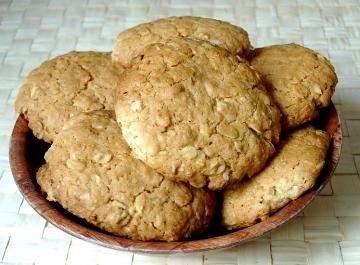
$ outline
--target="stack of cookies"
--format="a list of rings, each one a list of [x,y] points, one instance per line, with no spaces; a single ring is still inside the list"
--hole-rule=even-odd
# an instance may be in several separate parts
[[[219,211],[221,225],[227,229],[246,227],[268,218],[271,214],[312,187],[323,166],[330,141],[328,134],[306,123],[318,116],[318,110],[329,105],[337,80],[334,68],[326,58],[311,50],[295,44],[277,45],[252,50],[247,32],[241,28],[218,20],[195,17],[170,17],[134,27],[118,34],[112,52],[70,52],[45,62],[29,74],[20,91],[15,104],[16,111],[24,115],[35,136],[51,145],[45,155],[45,163],[37,172],[37,181],[48,200],[57,202],[70,212],[111,233],[137,240],[177,241],[203,232],[213,220],[216,204]]]

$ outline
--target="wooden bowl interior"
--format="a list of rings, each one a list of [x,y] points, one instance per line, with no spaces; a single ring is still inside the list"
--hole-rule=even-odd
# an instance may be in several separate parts
[[[43,217],[48,221],[62,230],[74,236],[109,248],[150,253],[168,253],[199,252],[231,247],[259,237],[290,220],[303,210],[324,187],[329,180],[335,169],[340,156],[342,138],[340,121],[334,105],[332,104],[327,108],[322,110],[318,119],[311,123],[316,127],[325,130],[332,136],[332,142],[327,157],[325,166],[313,188],[275,213],[268,219],[250,227],[239,230],[227,231],[220,228],[215,217],[214,223],[203,235],[182,242],[148,242],[136,241],[112,235],[95,227],[66,211],[57,203],[48,202],[42,194],[35,178],[36,171],[44,162],[44,154],[49,147],[49,145],[35,138],[29,128],[25,119],[21,115],[17,120],[13,130],[10,147],[10,163],[15,181],[20,191],[31,206]]]

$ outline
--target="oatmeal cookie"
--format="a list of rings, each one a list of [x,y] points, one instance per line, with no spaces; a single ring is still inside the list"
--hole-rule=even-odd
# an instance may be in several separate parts
[[[112,56],[114,61],[124,65],[128,65],[133,57],[138,56],[147,45],[155,43],[162,43],[170,38],[177,37],[181,37],[207,41],[212,44],[226,49],[233,54],[244,58],[248,53],[251,45],[248,36],[247,32],[243,29],[226,22],[208,18],[185,16],[183,17],[171,17],[157,20],[152,22],[139,25],[122,32],[118,36],[114,44]]]
[[[28,121],[28,124],[36,137],[50,143],[54,140],[55,135],[60,131],[65,121],[72,116],[84,111],[99,110],[103,109],[108,110],[113,110],[114,106],[114,90],[119,80],[119,75],[123,70],[121,66],[112,64],[110,52],[71,52],[57,57],[42,64],[28,75],[20,91],[15,103],[15,107],[16,111],[23,114]]]
[[[124,74],[117,90],[115,109],[117,120],[121,125],[124,138],[133,150],[133,155],[170,179],[178,181],[186,181],[197,187],[207,186],[213,190],[221,189],[230,184],[239,181],[246,175],[251,176],[260,170],[275,150],[272,143],[277,143],[280,131],[280,113],[262,84],[260,79],[245,61],[240,61],[226,50],[212,45],[207,42],[177,38],[169,40],[165,43],[149,45]]]
[[[115,120],[113,113],[109,111],[95,111],[79,114],[66,122],[63,130],[58,134],[49,150],[45,154],[46,164],[41,167],[37,174],[37,180],[42,189],[47,195],[48,200],[57,202],[70,212],[103,229],[114,234],[138,240],[156,240],[173,241],[188,237],[205,229],[212,217],[215,203],[213,194],[205,189],[197,189],[183,183],[178,183],[167,180],[140,161],[130,156],[130,149],[121,136],[121,130]]]
[[[325,132],[309,126],[297,130],[292,133],[285,139],[280,142],[277,153],[263,171],[249,179],[244,180],[243,182],[232,186],[225,190],[223,194],[222,213],[222,223],[227,229],[239,228],[249,226],[254,224],[258,221],[267,219],[269,215],[284,206],[290,201],[295,199],[313,186],[323,167],[326,155],[330,142],[329,135]]]
[[[251,53],[250,63],[261,75],[265,84],[276,103],[282,112],[282,129],[289,130],[307,122],[318,116],[318,109],[328,106],[335,89],[337,82],[337,77],[334,68],[328,60],[323,56],[311,50],[296,44],[287,44],[283,45],[277,45],[256,49]]]

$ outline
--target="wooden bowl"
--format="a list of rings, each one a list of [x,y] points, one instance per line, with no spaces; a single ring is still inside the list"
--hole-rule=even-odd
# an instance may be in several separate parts
[[[322,110],[319,119],[313,122],[315,126],[328,132],[332,137],[332,142],[327,156],[326,163],[314,187],[310,190],[275,213],[267,220],[240,230],[226,231],[214,224],[209,228],[207,233],[197,238],[179,242],[145,242],[132,240],[109,234],[89,224],[66,211],[58,204],[47,201],[42,194],[35,178],[35,174],[40,165],[44,163],[43,156],[49,145],[36,139],[28,127],[27,122],[23,117],[19,115],[13,130],[10,147],[10,163],[15,182],[28,203],[45,219],[62,230],[78,238],[113,249],[152,253],[173,253],[200,252],[231,247],[257,238],[287,222],[301,212],[327,184],[335,169],[340,156],[342,139],[341,124],[335,107],[332,103],[328,108]]]

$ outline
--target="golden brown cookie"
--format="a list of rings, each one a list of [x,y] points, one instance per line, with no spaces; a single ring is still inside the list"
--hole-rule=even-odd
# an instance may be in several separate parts
[[[280,112],[271,100],[257,75],[245,61],[240,61],[226,50],[212,45],[207,42],[179,38],[169,40],[165,43],[149,45],[141,56],[137,58],[123,76],[118,89],[115,108],[117,119],[121,124],[124,138],[133,150],[133,155],[170,179],[178,181],[186,181],[197,187],[208,186],[212,190],[221,189],[230,184],[239,181],[246,175],[251,176],[260,170],[274,151],[273,143],[277,143],[280,130]]]
[[[20,91],[15,103],[15,108],[17,112],[22,113],[29,122],[29,126],[32,130],[35,136],[50,143],[54,140],[55,135],[60,131],[65,121],[72,116],[84,111],[99,110],[104,109],[109,110],[113,110],[114,98],[114,90],[117,85],[119,79],[119,75],[123,70],[121,66],[114,66],[111,61],[111,54],[108,52],[71,52],[57,57],[42,64],[28,75]]]
[[[324,164],[327,151],[330,142],[330,138],[326,132],[309,127],[296,130],[285,139],[280,142],[277,152],[265,169],[258,174],[249,179],[244,180],[243,182],[232,186],[225,190],[223,195],[222,212],[222,225],[229,229],[238,228],[249,226],[254,224],[258,221],[262,221],[268,218],[270,214],[276,211],[285,205],[290,201],[295,199],[313,186]]]
[[[170,38],[181,37],[207,41],[214,45],[224,48],[233,54],[244,58],[248,53],[251,45],[246,31],[241,28],[226,22],[208,18],[185,16],[182,17],[171,17],[157,20],[152,22],[139,25],[122,32],[118,36],[114,44],[112,56],[114,61],[118,62],[124,65],[128,65],[133,57],[137,57],[147,45],[155,43],[162,43]]]
[[[251,53],[250,63],[261,75],[270,93],[282,112],[282,128],[285,130],[291,129],[305,123],[318,115],[318,109],[328,106],[335,89],[337,82],[337,77],[334,69],[330,62],[323,56],[311,50],[296,44],[287,44],[285,45],[277,45],[256,49]]]
[[[57,202],[70,212],[107,231],[118,235],[140,240],[159,240],[172,241],[190,237],[194,233],[203,231],[210,222],[213,212],[215,203],[213,194],[205,189],[197,189],[182,183],[178,183],[167,180],[140,161],[130,156],[130,149],[121,136],[121,131],[111,111],[95,111],[76,115],[66,123],[63,130],[58,134],[49,150],[45,154],[46,164],[41,167],[37,174],[37,180],[42,189],[47,195],[48,200]]]

